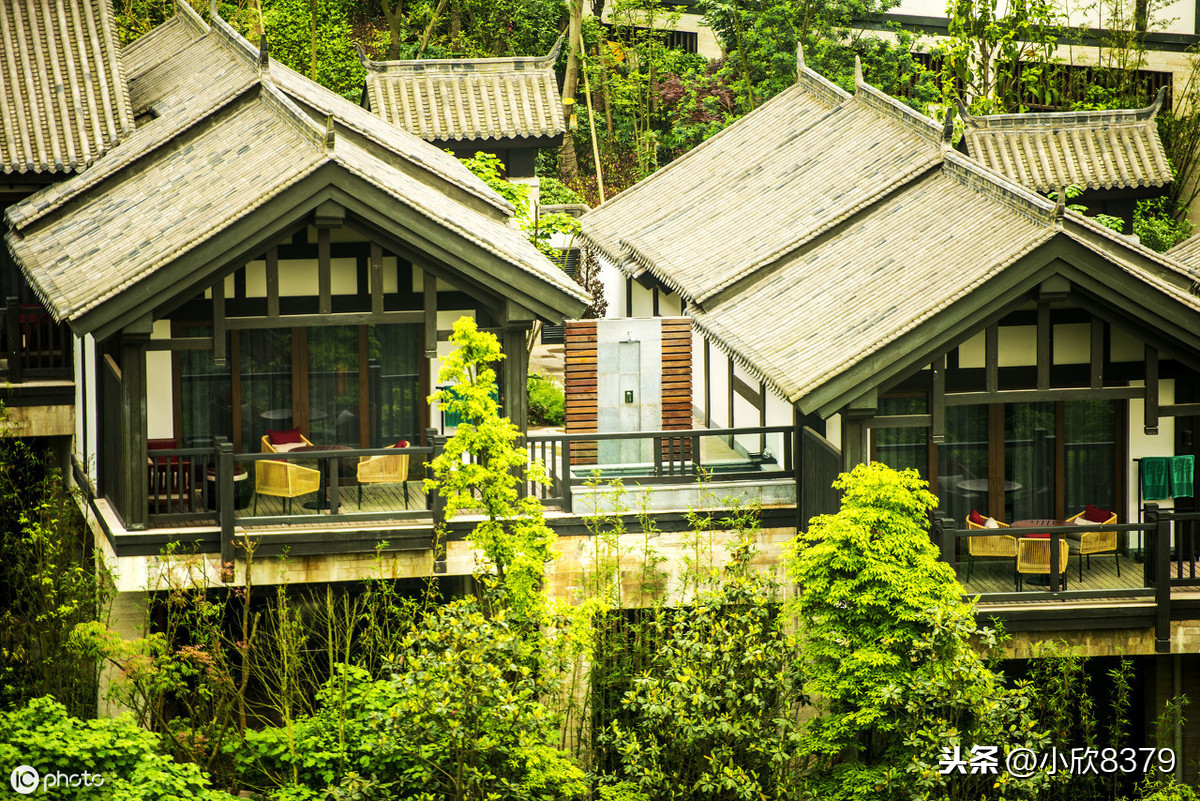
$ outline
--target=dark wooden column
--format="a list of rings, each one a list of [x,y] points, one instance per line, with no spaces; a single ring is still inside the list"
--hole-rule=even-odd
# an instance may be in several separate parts
[[[532,320],[513,320],[503,326],[501,347],[505,355],[502,365],[501,389],[504,397],[504,415],[509,417],[522,433],[527,430],[527,381],[529,360],[526,345],[527,332],[532,328]]]
[[[872,391],[853,402],[842,411],[842,440],[843,469],[848,471],[858,464],[866,464],[869,460],[869,432],[868,421],[877,415],[877,394]]]
[[[125,436],[121,444],[121,469],[126,470],[121,500],[126,526],[130,529],[144,529],[148,518],[148,472],[146,468],[147,450],[147,413],[146,408],[147,388],[146,357],[150,336],[151,323],[148,319],[127,327],[121,334],[120,347],[122,379],[121,384],[120,412]]]

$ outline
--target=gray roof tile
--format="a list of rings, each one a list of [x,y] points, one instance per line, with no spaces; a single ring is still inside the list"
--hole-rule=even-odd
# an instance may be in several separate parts
[[[1160,186],[1172,180],[1170,166],[1166,158],[1154,118],[1164,97],[1161,90],[1154,103],[1144,109],[1086,112],[1038,113],[972,116],[959,106],[964,125],[964,136],[970,155],[992,169],[1023,185],[1041,192],[1057,191],[1061,187],[1073,185],[1088,189]]]
[[[32,0],[5,0],[0,3],[0,172],[58,173],[85,169],[134,130],[130,102],[120,59],[115,22],[109,0],[67,0],[53,4]]]
[[[566,130],[554,67],[561,45],[561,38],[548,56],[474,59],[448,59],[376,62],[361,57],[367,72],[367,95],[371,110],[387,121],[426,140],[439,142],[558,137]]]
[[[698,328],[789,401],[797,402],[967,295],[1052,238],[1067,236],[1186,306],[1200,311],[1200,300],[1192,291],[1200,272],[1173,258],[1160,256],[1070,210],[1057,220],[1055,204],[987,166],[950,148],[945,127],[903,106],[857,78],[855,95],[848,95],[801,65],[798,83],[667,167],[583,216],[583,237],[630,276],[647,273],[681,293]]]
[[[422,215],[576,300],[587,302],[587,295],[506,221],[508,208],[451,156],[372,117],[369,113],[274,63],[260,73],[252,47],[221,22],[200,38],[174,38],[177,49],[169,58],[140,60],[137,81],[149,81],[163,96],[135,87],[134,93],[163,112],[139,128],[122,147],[88,171],[35,194],[7,209],[9,248],[55,319],[74,319],[99,306],[222,231],[318,169],[337,167],[375,186]],[[336,136],[332,148],[325,141],[324,110],[355,113],[336,121],[354,132],[353,136]]]

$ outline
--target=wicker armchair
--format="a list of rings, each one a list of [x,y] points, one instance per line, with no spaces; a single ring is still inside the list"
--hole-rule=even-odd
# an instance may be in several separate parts
[[[1051,575],[1051,550],[1052,538],[1022,538],[1018,541],[1017,558],[1017,588],[1019,592],[1022,588],[1021,574],[1030,574]],[[1058,541],[1059,549],[1059,571],[1062,582],[1062,589],[1067,589],[1066,571],[1069,554],[1069,544],[1064,537]]]
[[[1120,559],[1118,553],[1118,531],[1095,531],[1079,533],[1079,550],[1080,559],[1079,570],[1079,578],[1082,582],[1083,564],[1083,556],[1087,558],[1088,567],[1090,571],[1090,555],[1097,553],[1113,553],[1117,576],[1120,577]],[[1103,521],[1088,521],[1096,525],[1108,525],[1115,524],[1118,518],[1115,512]],[[1075,523],[1083,518],[1086,510],[1066,519],[1070,523]]]
[[[967,538],[969,559],[968,564],[967,580],[969,581],[973,567],[974,559],[978,557],[997,557],[1011,559],[1017,556],[1017,539],[1011,535],[999,534],[994,536],[976,536]],[[968,531],[988,528],[974,522],[968,517],[966,521]],[[1000,521],[996,521],[1000,528],[1009,528],[1009,525]]]
[[[261,439],[261,448],[260,452],[265,453],[272,453],[281,452],[278,448],[270,443],[270,435],[263,435]],[[301,434],[301,439],[304,445],[312,447],[313,443]]]
[[[261,460],[255,462],[256,491],[253,514],[257,515],[258,495],[269,495],[285,498],[285,513],[290,514],[291,508],[291,499],[316,492],[320,489],[320,471],[289,462],[273,460]]]
[[[359,498],[358,505],[361,510],[363,484],[402,484],[405,501],[405,508],[409,508],[409,502],[407,488],[407,479],[409,467],[409,456],[406,452],[393,455],[389,454],[366,457],[362,457],[357,468],[357,477],[359,485]]]

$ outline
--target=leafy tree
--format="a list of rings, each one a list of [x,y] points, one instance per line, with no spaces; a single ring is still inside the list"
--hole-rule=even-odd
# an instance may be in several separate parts
[[[161,753],[159,737],[138,725],[131,716],[83,720],[70,716],[64,706],[52,698],[37,698],[22,707],[0,713],[0,766],[30,765],[42,775],[91,773],[103,775],[103,784],[55,787],[51,796],[66,799],[111,799],[117,801],[226,801],[234,797],[209,788],[207,778],[194,764],[175,762]]]
[[[391,688],[395,702],[383,723],[384,753],[394,752],[413,765],[399,781],[417,798],[495,799],[568,799],[582,797],[586,790],[584,775],[554,743],[557,738],[557,720],[540,699],[550,691],[540,652],[541,639],[528,636],[524,621],[503,609],[489,616],[470,598],[439,609],[424,620],[411,636]]]
[[[437,491],[444,500],[447,517],[461,511],[480,513],[485,517],[472,530],[469,540],[483,560],[481,579],[494,595],[493,599],[528,621],[537,621],[545,609],[541,585],[545,564],[551,559],[555,535],[545,521],[542,504],[535,496],[518,493],[518,485],[530,480],[541,481],[544,471],[538,463],[529,466],[527,450],[517,445],[518,429],[510,419],[500,417],[495,393],[496,373],[492,366],[504,358],[495,335],[479,331],[474,320],[465,316],[454,323],[451,340],[456,347],[443,361],[438,382],[454,386],[452,390],[439,390],[429,400],[463,421],[432,463],[433,478],[425,480],[428,491]]]
[[[699,0],[698,4],[728,57],[722,70],[746,113],[795,82],[797,45],[803,47],[806,63],[845,89],[853,89],[854,57],[860,56],[867,79],[891,94],[906,94],[917,67],[909,54],[914,37],[900,29],[889,32],[894,40],[885,40],[856,26],[861,20],[874,19],[899,3],[895,0],[853,0],[843,3],[829,3],[816,0]]]
[[[733,524],[742,536],[721,576],[713,580],[691,600],[688,609],[658,609],[649,614],[639,635],[650,645],[651,656],[623,700],[623,709],[601,738],[601,745],[614,751],[620,768],[607,780],[617,789],[636,790],[644,799],[783,799],[796,797],[799,744],[798,709],[803,700],[792,640],[778,605],[778,588],[773,579],[752,565],[756,552],[752,544],[757,510],[747,509],[734,514]]]
[[[936,767],[943,748],[957,746],[967,751],[974,745],[1038,747],[1043,741],[1024,709],[1028,702],[1021,688],[1006,688],[973,648],[973,637],[994,645],[994,634],[976,628],[973,605],[962,601],[963,590],[950,566],[940,561],[927,533],[927,519],[937,500],[914,470],[898,472],[878,463],[858,466],[833,484],[844,493],[839,513],[815,517],[789,553],[789,575],[800,585],[800,597],[791,605],[797,617],[807,693],[815,699],[820,713],[806,723],[801,748],[811,761],[810,786],[821,799],[904,799],[918,787],[918,797],[977,798],[998,780],[987,775],[942,775]],[[1022,780],[1002,772],[997,778],[1008,799],[1028,795],[1045,776]]]
[[[50,453],[7,433],[7,413],[0,404],[0,409],[0,486],[0,594],[0,709],[44,695],[55,695],[75,716],[94,714],[98,676],[96,660],[72,652],[67,645],[75,625],[99,619],[112,589],[106,571],[95,557],[92,534],[80,510],[79,500],[66,484]]]

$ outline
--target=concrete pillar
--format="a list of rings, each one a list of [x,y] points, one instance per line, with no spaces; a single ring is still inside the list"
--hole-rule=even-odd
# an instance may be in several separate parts
[[[126,640],[133,640],[145,637],[148,631],[148,592],[120,592],[113,598],[110,609],[108,627]],[[101,665],[98,690],[98,711],[101,716],[114,717],[126,712],[133,711],[126,705],[108,697],[112,686],[120,680],[118,668],[109,663]]]

